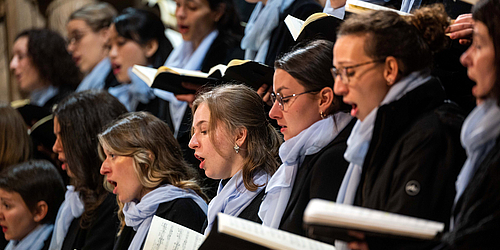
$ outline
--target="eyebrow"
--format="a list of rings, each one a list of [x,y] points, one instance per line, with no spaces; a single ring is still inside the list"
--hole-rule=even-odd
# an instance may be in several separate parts
[[[202,121],[197,122],[194,127],[197,127],[203,124],[204,123],[208,123],[208,121],[204,120],[200,120]]]
[[[282,86],[276,90],[276,93],[280,92],[284,89],[290,89],[285,86]]]

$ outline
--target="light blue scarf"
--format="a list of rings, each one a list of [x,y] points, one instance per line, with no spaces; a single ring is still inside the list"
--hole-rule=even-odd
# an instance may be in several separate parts
[[[253,200],[261,191],[265,186],[271,177],[262,170],[253,177],[254,184],[263,185],[255,191],[250,191],[244,186],[241,169],[223,186],[221,181],[218,188],[217,195],[212,200],[209,205],[207,218],[208,220],[208,224],[204,234],[208,235],[215,220],[219,212],[233,216],[238,216]]]
[[[127,71],[132,83],[126,84],[121,84],[117,86],[109,88],[108,91],[111,95],[115,96],[127,109],[129,111],[135,111],[139,102],[147,103],[156,96],[153,92],[145,82],[132,72],[132,68],[127,69]]]
[[[54,226],[51,224],[42,224],[44,225],[39,225],[32,231],[20,241],[11,240],[5,248],[5,250],[39,250],[43,248],[45,240],[48,238],[52,231]]]
[[[401,6],[400,11],[404,12],[409,13],[414,9],[418,9],[420,7],[422,0],[403,0]]]
[[[150,227],[152,219],[156,212],[160,204],[181,198],[189,198],[196,202],[201,209],[206,213],[207,211],[207,206],[204,200],[193,191],[191,190],[187,190],[168,184],[159,187],[144,195],[139,203],[135,201],[125,203],[123,210],[126,225],[133,228],[136,232],[136,233],[128,249],[133,250],[140,249]],[[191,216],[187,214],[186,216]]]
[[[298,169],[306,156],[314,154],[318,152],[331,142],[345,127],[352,120],[351,116],[345,113],[339,112],[315,123],[301,132],[296,136],[284,142],[281,146],[279,152],[280,157],[283,163],[272,177],[266,188],[266,195],[260,207],[258,215],[263,222],[263,225],[274,228],[278,228],[287,205],[291,194]],[[336,123],[334,121],[334,115]]]
[[[284,12],[295,0],[268,0],[264,7],[261,1],[257,3],[250,17],[245,29],[245,34],[241,42],[241,47],[245,52],[245,59],[264,63],[268,52],[271,35],[273,31],[279,24],[280,14]]]
[[[79,192],[74,191],[74,186],[69,185],[65,194],[65,200],[61,205],[58,212],[56,219],[54,228],[54,232],[50,243],[49,250],[60,250],[62,247],[65,238],[72,221],[76,218],[80,217],[84,211],[84,205],[79,196]]]
[[[219,34],[219,30],[214,30],[205,37],[196,50],[194,50],[192,42],[188,41],[184,41],[172,51],[170,55],[165,62],[165,66],[179,68],[189,70],[201,70],[202,64],[209,49]],[[187,102],[177,100],[173,93],[158,89],[154,89],[154,94],[158,97],[169,102],[169,109],[172,122],[174,126],[174,137],[177,137],[180,126],[185,113],[188,106]]]
[[[482,104],[479,105],[469,114],[464,123],[461,132],[461,142],[466,151],[468,157],[458,176],[456,183],[456,190],[455,203],[456,203],[466,188],[470,180],[474,175],[477,169],[488,153],[493,148],[500,133],[500,109],[497,103],[497,99],[486,99]]]
[[[94,89],[100,90],[104,88],[105,86],[105,81],[107,77],[111,70],[111,63],[108,57],[106,57],[101,61],[92,69],[90,73],[85,76],[85,77],[79,85],[76,90],[76,92],[79,92],[87,90]]]
[[[52,85],[48,85],[50,86],[32,91],[30,95],[30,103],[34,105],[39,106],[41,107],[45,105],[46,102],[59,93],[59,88]]]

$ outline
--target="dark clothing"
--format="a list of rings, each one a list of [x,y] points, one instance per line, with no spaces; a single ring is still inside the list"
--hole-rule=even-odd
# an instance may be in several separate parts
[[[354,203],[359,206],[395,213],[442,222],[448,224],[455,194],[455,181],[466,157],[460,142],[460,129],[464,118],[456,105],[445,102],[445,93],[438,80],[433,77],[430,81],[409,92],[397,101],[381,106],[378,110],[375,122],[372,139],[363,165],[362,174]],[[408,249],[409,245],[403,242],[372,238],[367,240],[371,249]]]
[[[196,202],[189,198],[179,198],[171,201],[160,204],[155,214],[155,215],[183,226],[193,230],[197,232],[202,233],[201,229],[206,218],[206,216],[202,209],[198,206]],[[123,249],[127,249],[131,243],[136,233],[132,227],[125,226],[119,237],[117,238],[113,249],[116,250]],[[145,240],[144,238],[143,247]]]
[[[47,100],[43,106],[47,111],[52,112],[52,110],[53,106],[60,102],[62,100],[67,96],[74,92],[76,90],[71,87],[65,86],[59,86],[58,88],[59,90],[57,94],[48,100]]]
[[[269,44],[269,48],[266,56],[265,63],[266,64],[274,68],[274,63],[277,57],[284,53],[288,52],[296,43],[291,35],[289,30],[284,22],[284,20],[289,14],[297,18],[302,20],[306,20],[310,15],[323,11],[323,7],[314,0],[295,0],[284,12],[280,14],[278,26],[273,30],[270,40]]]
[[[454,213],[454,229],[443,237],[443,241],[447,244],[449,249],[495,249],[499,247],[498,238],[500,234],[500,136],[495,145],[480,165],[474,175],[471,179],[467,187],[455,206]]]
[[[263,188],[256,197],[255,195],[254,199],[248,205],[237,217],[252,221],[261,224],[263,223],[258,215],[258,212],[260,208],[260,206],[265,196],[265,188]]]
[[[315,154],[306,156],[298,170],[290,197],[280,223],[279,229],[300,235],[305,236],[305,231],[303,227],[303,215],[306,207],[310,200],[314,198],[318,198],[326,200],[335,201],[343,179],[349,165],[343,156],[347,147],[347,140],[356,121],[354,118],[337,136],[336,138],[321,150]]]
[[[98,250],[113,249],[113,240],[119,225],[119,221],[116,212],[118,208],[115,195],[110,193],[96,210],[94,219],[89,228],[83,229],[80,226],[80,217],[73,220],[69,228],[63,243],[62,250],[72,250],[76,249],[89,250]]]
[[[201,71],[207,73],[210,69],[210,68],[219,64],[226,64],[233,59],[240,59],[244,58],[244,53],[240,46],[241,37],[229,35],[222,31],[219,31],[219,35],[215,38],[204,59],[201,66]],[[200,161],[194,157],[194,150],[190,149],[188,146],[190,139],[190,134],[192,114],[190,109],[188,106],[183,118],[178,132],[177,139],[183,152],[184,159],[196,169],[202,179],[201,184],[210,200],[216,195],[218,181],[207,178],[203,170],[199,168]],[[169,102],[157,97],[146,104],[140,103],[137,108],[138,111],[148,111],[168,124],[171,130],[174,131],[173,123],[170,115]]]

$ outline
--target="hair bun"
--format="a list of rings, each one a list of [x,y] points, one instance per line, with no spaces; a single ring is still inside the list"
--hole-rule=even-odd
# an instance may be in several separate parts
[[[409,21],[412,25],[416,27],[420,34],[428,45],[430,50],[433,54],[440,51],[448,45],[449,39],[445,35],[445,30],[450,24],[450,19],[445,11],[443,4],[433,4],[419,9],[415,11],[412,16],[408,16]]]

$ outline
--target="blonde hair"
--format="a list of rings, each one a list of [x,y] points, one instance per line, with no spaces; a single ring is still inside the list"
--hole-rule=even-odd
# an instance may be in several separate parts
[[[230,135],[234,133],[239,129],[243,128],[247,130],[247,135],[246,139],[247,145],[244,164],[242,171],[242,175],[245,187],[251,191],[255,191],[258,186],[253,181],[253,176],[258,172],[262,170],[271,175],[276,171],[280,164],[278,153],[282,140],[273,126],[268,122],[262,99],[255,91],[245,85],[237,84],[224,84],[216,87],[206,92],[199,94],[193,103],[192,111],[193,115],[201,104],[206,104],[210,111],[209,132],[210,139],[212,143],[216,141],[215,136],[218,124],[222,124]]]
[[[4,104],[0,106],[0,134],[2,138],[0,142],[0,169],[3,169],[11,165],[26,161],[30,158],[31,152],[31,142],[27,130],[27,128],[21,115],[13,108]]]
[[[135,173],[144,189],[153,189],[165,184],[170,184],[180,188],[193,190],[206,201],[208,200],[206,196],[196,181],[196,172],[184,161],[181,149],[178,143],[171,132],[167,124],[150,114],[145,112],[133,112],[124,115],[107,127],[105,131],[98,135],[99,143],[99,154],[102,160],[106,159],[103,148],[117,155],[133,157]],[[119,210],[118,215],[121,222],[120,234],[125,224],[122,209],[124,205],[118,199]],[[112,189],[106,181],[104,186],[111,191]]]

